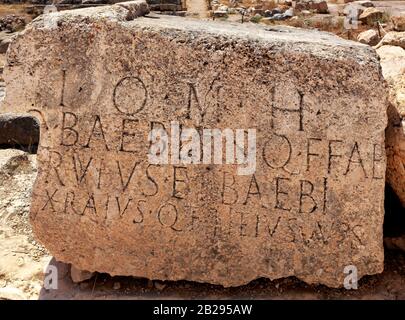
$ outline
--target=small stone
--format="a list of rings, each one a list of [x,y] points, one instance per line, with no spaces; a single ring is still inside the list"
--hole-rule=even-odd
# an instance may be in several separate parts
[[[121,286],[120,282],[114,282],[113,287],[114,290],[118,290],[122,287]]]
[[[27,298],[21,290],[14,287],[3,287],[5,288],[0,288],[0,300],[26,300]]]
[[[6,30],[10,32],[15,32],[24,29],[26,23],[24,17],[12,14],[11,15],[7,15],[3,16],[0,17],[0,31]]]
[[[95,270],[118,275],[132,275],[159,280],[188,280],[222,285],[226,287],[243,285],[258,277],[277,278],[294,275],[309,283],[319,283],[334,287],[343,286],[344,268],[349,261],[358,267],[358,276],[380,273],[383,268],[382,230],[385,180],[381,178],[385,173],[386,90],[376,53],[365,45],[345,40],[329,33],[278,26],[227,24],[160,15],[157,19],[141,17],[128,21],[128,11],[117,5],[80,10],[62,11],[55,16],[63,27],[45,29],[40,16],[10,45],[5,73],[7,93],[1,110],[28,113],[33,103],[46,121],[48,130],[44,131],[38,156],[39,168],[31,206],[31,220],[35,234],[52,254],[83,270]],[[190,163],[181,168],[170,163],[150,167],[147,154],[150,143],[147,139],[151,124],[169,128],[181,124],[194,129],[202,126],[212,128],[258,128],[257,149],[253,172],[237,173],[246,166],[214,164],[208,173],[205,166]],[[188,228],[187,207],[195,206],[195,229]],[[224,59],[233,65],[224,69]],[[108,216],[103,212],[109,199]],[[80,271],[78,281],[85,279]],[[104,50],[107,40],[110,50]]]
[[[229,14],[228,13],[227,11],[219,10],[215,10],[213,13],[214,17],[225,17]]]
[[[405,252],[405,235],[397,237],[388,237],[384,238],[384,243],[387,248],[393,250],[391,249],[401,250]]]
[[[292,8],[287,9],[284,13],[284,16],[288,18],[289,17],[293,17],[294,15],[294,9]]]
[[[74,283],[79,283],[89,279],[95,274],[92,272],[81,270],[78,269],[72,265],[71,268],[71,278]]]
[[[29,114],[16,114],[4,113],[0,115],[0,145],[15,146],[28,146],[38,144],[39,140],[39,121],[33,116]]]
[[[229,8],[228,6],[223,5],[218,8],[219,11],[228,12]]]

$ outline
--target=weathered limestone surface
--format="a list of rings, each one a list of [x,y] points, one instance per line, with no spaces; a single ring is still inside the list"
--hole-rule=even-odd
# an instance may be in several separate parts
[[[386,144],[387,166],[387,172],[386,177],[387,181],[391,186],[401,201],[402,204],[405,208],[405,130],[404,126],[405,112],[405,51],[401,46],[384,45],[377,49],[377,53],[381,60],[382,73],[389,87],[388,125],[386,131]]]
[[[366,45],[345,41],[330,34],[289,28],[275,28],[194,21],[175,17],[136,17],[139,13],[127,4],[107,7],[55,13],[50,17],[37,19],[10,46],[5,74],[7,89],[1,111],[28,112],[36,115],[42,123],[38,160],[39,171],[33,194],[31,220],[36,235],[57,259],[70,263],[82,270],[107,272],[113,275],[131,275],[164,280],[184,279],[233,286],[245,284],[258,277],[277,278],[295,276],[309,283],[321,283],[334,287],[343,286],[345,265],[357,266],[359,276],[381,272],[383,268],[382,228],[385,165],[384,132],[386,125],[386,96],[378,61],[373,49]],[[256,129],[257,141],[255,174],[238,175],[239,164],[199,164],[153,165],[148,162],[148,134],[151,127],[162,125],[169,129],[172,121],[178,121],[184,128]]]

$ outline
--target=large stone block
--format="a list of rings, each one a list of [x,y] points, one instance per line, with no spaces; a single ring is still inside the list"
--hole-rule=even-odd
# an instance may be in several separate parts
[[[277,278],[295,276],[309,283],[321,283],[334,287],[342,286],[347,265],[356,266],[359,276],[381,272],[383,268],[382,228],[385,166],[384,133],[386,125],[386,93],[375,51],[368,46],[344,40],[330,34],[283,27],[265,27],[216,22],[204,22],[168,16],[139,17],[139,3],[61,12],[37,19],[10,45],[5,73],[7,93],[1,110],[36,114],[42,124],[38,157],[39,171],[32,198],[31,221],[36,235],[57,259],[84,270],[171,280],[183,279],[233,286],[245,284],[258,277]],[[148,155],[159,144],[149,141],[151,129],[160,129],[162,142],[167,142],[169,163],[155,164]],[[229,161],[213,156],[206,140],[197,134],[216,128],[227,135],[226,145],[212,144]],[[236,143],[238,155],[249,155],[247,164],[234,163],[232,134],[249,137],[249,148],[243,148],[240,140]],[[180,144],[175,133],[179,124],[184,140]],[[194,133],[192,151],[186,135]]]

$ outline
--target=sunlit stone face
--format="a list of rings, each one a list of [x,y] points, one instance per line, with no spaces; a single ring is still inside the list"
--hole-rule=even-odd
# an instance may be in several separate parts
[[[259,277],[277,278],[295,276],[309,283],[322,283],[334,287],[343,286],[345,266],[355,265],[359,276],[381,272],[383,267],[382,226],[385,161],[384,134],[386,123],[384,90],[376,56],[370,48],[318,32],[281,28],[273,31],[260,27],[195,21],[175,17],[139,18],[129,21],[126,6],[115,6],[55,14],[56,26],[45,29],[38,19],[11,46],[6,70],[7,94],[2,108],[16,112],[29,112],[37,116],[42,125],[38,158],[39,172],[32,197],[31,220],[37,237],[57,258],[85,270],[172,280],[184,279],[233,286],[241,285]],[[164,161],[151,161],[152,150],[158,156],[168,153]],[[207,131],[220,134],[215,144],[214,137],[207,138]],[[155,129],[164,134],[158,138],[150,134]]]

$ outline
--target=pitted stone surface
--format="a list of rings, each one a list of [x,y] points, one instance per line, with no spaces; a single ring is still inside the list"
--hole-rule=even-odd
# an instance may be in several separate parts
[[[291,28],[274,28],[215,22],[202,22],[175,17],[151,16],[134,18],[123,5],[63,12],[36,19],[10,46],[5,74],[7,89],[1,112],[30,112],[42,122],[38,159],[39,171],[32,198],[31,221],[38,238],[58,260],[71,263],[78,269],[167,280],[183,279],[233,286],[241,285],[259,277],[277,278],[295,276],[309,283],[321,283],[334,287],[343,286],[344,268],[349,265],[357,267],[359,276],[381,272],[383,268],[382,226],[385,165],[384,132],[386,125],[386,96],[378,61],[371,47],[340,39],[330,34]],[[170,127],[177,123],[183,128],[232,130],[256,130],[256,169],[253,174],[238,175],[238,164],[150,164],[147,156],[150,145],[148,135],[151,128],[165,128],[170,135]]]

